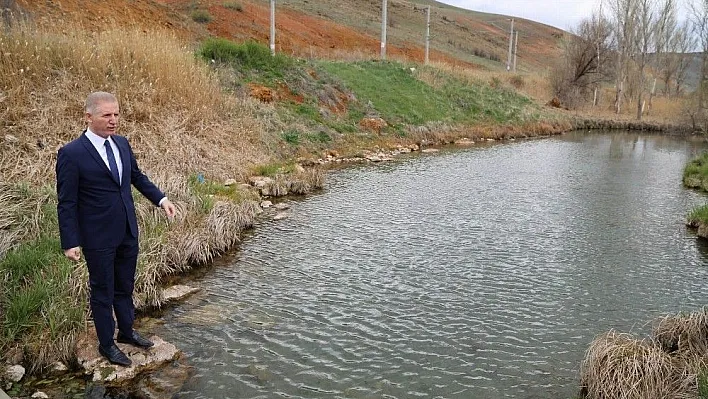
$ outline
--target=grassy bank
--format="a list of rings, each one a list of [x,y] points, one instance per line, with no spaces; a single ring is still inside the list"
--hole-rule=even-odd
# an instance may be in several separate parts
[[[703,153],[702,155],[690,161],[684,169],[682,182],[683,181],[684,186],[704,192],[708,192],[708,153]],[[689,214],[687,218],[687,224],[697,229],[697,234],[702,237],[708,238],[708,204],[693,209]]]
[[[121,105],[122,120],[121,133],[129,138],[142,168],[167,193],[180,211],[175,221],[168,224],[159,211],[139,196],[136,204],[141,230],[141,248],[136,283],[137,306],[161,306],[161,285],[172,276],[206,263],[238,242],[243,230],[253,225],[263,191],[237,184],[224,185],[229,178],[242,183],[255,174],[273,177],[269,194],[305,193],[323,186],[322,171],[300,168],[297,160],[321,158],[324,151],[350,155],[372,147],[386,148],[402,143],[444,143],[459,137],[507,138],[556,133],[571,127],[563,118],[553,119],[524,96],[517,94],[510,83],[499,79],[474,79],[443,67],[372,61],[349,63],[329,61],[305,61],[282,56],[272,57],[263,45],[212,40],[191,46],[162,31],[112,29],[89,34],[77,26],[63,26],[61,32],[17,26],[0,32],[0,126],[3,132],[0,147],[0,361],[25,364],[32,372],[41,372],[58,360],[74,366],[75,337],[87,328],[87,277],[84,263],[72,264],[62,257],[58,242],[54,167],[57,147],[81,134],[84,96],[97,89],[116,93]]]

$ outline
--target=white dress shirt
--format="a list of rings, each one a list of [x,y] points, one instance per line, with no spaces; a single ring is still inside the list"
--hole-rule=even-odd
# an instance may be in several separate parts
[[[105,139],[92,132],[90,129],[87,129],[85,133],[87,137],[91,142],[106,165],[110,169],[110,165],[107,156],[107,152],[104,144],[107,139],[110,144],[116,161],[118,169],[119,178],[119,182],[122,182],[123,168],[122,160],[120,155],[120,151],[114,141],[109,137]],[[166,199],[167,201],[167,197],[164,197],[159,201],[158,206],[161,206]]]
[[[118,168],[119,182],[122,182],[122,176],[123,172],[122,161],[119,150],[117,146],[114,141],[110,139],[110,135],[107,139],[105,139],[97,135],[88,129],[87,129],[85,133],[87,137],[91,142],[106,165],[110,170],[110,165],[107,156],[107,152],[104,144],[106,140],[110,143],[116,162]]]

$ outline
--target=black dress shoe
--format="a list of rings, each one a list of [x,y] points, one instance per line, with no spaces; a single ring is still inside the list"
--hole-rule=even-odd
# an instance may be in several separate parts
[[[126,367],[131,365],[132,363],[130,359],[114,344],[106,348],[99,345],[98,349],[99,353],[107,359],[111,363]]]
[[[149,340],[142,337],[135,331],[133,331],[131,336],[125,336],[119,332],[117,338],[117,342],[122,343],[128,344],[142,348],[149,348],[155,345]]]

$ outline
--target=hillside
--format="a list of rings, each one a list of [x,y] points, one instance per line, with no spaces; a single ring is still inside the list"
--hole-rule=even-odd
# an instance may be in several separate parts
[[[77,0],[52,0],[39,2],[30,0],[5,0],[12,5],[27,12],[36,23],[54,25],[60,21],[78,23],[89,29],[98,30],[107,25],[129,25],[147,28],[166,27],[180,37],[198,40],[208,35],[218,36],[237,41],[252,39],[265,44],[269,39],[269,0],[116,0],[109,3]],[[431,60],[495,70],[506,68],[509,22],[506,16],[469,11],[433,1],[420,0],[410,1],[390,0],[389,4],[388,57],[422,61],[424,56],[425,6],[431,5]],[[377,57],[380,50],[381,1],[377,0],[319,0],[278,0],[276,19],[276,49],[291,55],[335,59],[356,59]],[[560,53],[559,39],[564,35],[562,30],[528,20],[516,19],[515,26],[520,33],[517,57],[518,71],[544,72]],[[196,23],[191,16],[195,12],[206,12],[212,19],[206,23]]]

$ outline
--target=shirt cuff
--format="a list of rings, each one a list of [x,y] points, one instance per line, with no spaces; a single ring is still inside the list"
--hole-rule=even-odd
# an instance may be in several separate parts
[[[168,197],[163,197],[158,203],[158,206],[161,207],[165,200],[166,202],[167,198]]]

